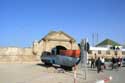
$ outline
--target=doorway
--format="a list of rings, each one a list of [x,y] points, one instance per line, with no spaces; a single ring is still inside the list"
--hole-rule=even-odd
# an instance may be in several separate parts
[[[60,54],[60,50],[66,50],[68,49],[63,46],[57,46],[53,48],[52,47],[51,53],[55,55],[59,55]]]

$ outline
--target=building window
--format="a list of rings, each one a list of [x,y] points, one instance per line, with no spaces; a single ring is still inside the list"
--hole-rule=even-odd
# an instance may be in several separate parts
[[[122,55],[125,55],[125,51],[122,51]]]
[[[91,54],[92,54],[92,50],[89,50],[88,53]]]
[[[101,50],[100,51],[99,49],[98,54],[101,54]]]
[[[109,55],[110,55],[110,51],[106,51],[106,54]]]

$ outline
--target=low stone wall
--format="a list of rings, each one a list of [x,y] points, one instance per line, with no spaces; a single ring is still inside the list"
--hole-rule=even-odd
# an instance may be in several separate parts
[[[33,48],[22,48],[12,47],[8,47],[6,48],[0,48],[0,62],[30,62],[39,61],[36,55],[33,54],[32,49]]]

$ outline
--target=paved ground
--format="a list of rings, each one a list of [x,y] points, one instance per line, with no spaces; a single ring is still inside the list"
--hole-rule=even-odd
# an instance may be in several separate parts
[[[56,69],[52,67],[45,67],[44,65],[40,64],[33,63],[27,64],[28,63],[18,64],[11,63],[9,64],[1,63],[0,66],[0,83],[73,83],[73,72],[58,73],[60,72]],[[84,79],[84,75],[79,73],[78,71],[77,74],[77,83],[95,83],[96,81],[97,80],[104,79],[108,77],[108,76],[112,76],[113,78],[113,80],[108,83],[125,83],[125,68],[120,69],[119,71],[115,70],[112,70],[108,69],[103,72],[102,72],[99,74],[97,74],[96,69],[92,69],[88,68],[87,76],[87,80]]]

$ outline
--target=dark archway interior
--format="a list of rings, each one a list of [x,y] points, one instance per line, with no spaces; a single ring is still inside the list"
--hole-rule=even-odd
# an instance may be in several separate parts
[[[59,55],[60,54],[60,50],[68,50],[63,46],[57,46],[52,49],[52,54]]]

